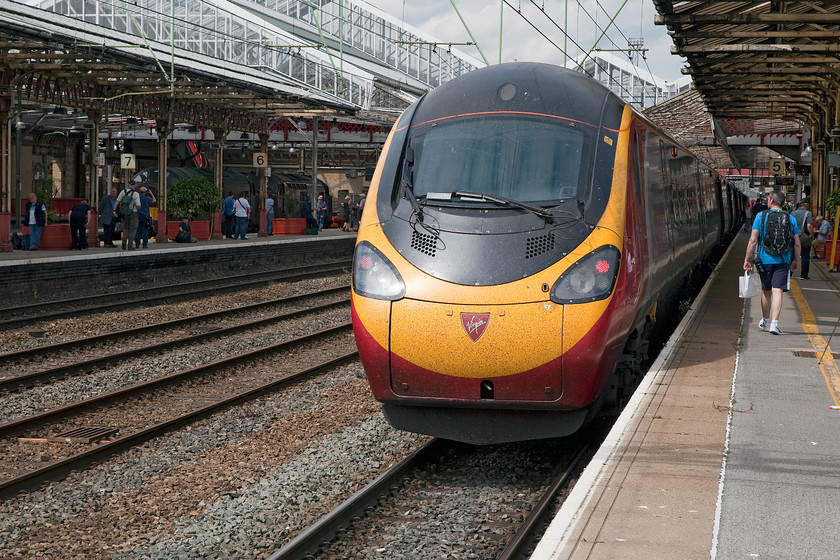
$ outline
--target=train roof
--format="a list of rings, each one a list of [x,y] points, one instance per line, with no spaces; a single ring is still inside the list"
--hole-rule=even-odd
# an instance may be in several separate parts
[[[626,103],[599,82],[581,73],[550,64],[527,62],[518,62],[495,65],[480,69],[452,80],[430,92],[421,99],[412,120],[413,125],[455,115],[468,115],[491,111],[499,111],[555,115],[591,123],[599,123],[607,103],[623,107]],[[609,127],[621,123],[603,123]]]

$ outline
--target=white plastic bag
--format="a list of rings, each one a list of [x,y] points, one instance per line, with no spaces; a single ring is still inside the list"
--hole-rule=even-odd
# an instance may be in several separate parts
[[[757,286],[749,271],[745,271],[743,276],[739,277],[739,297],[744,298],[751,298],[757,295],[758,291]]]

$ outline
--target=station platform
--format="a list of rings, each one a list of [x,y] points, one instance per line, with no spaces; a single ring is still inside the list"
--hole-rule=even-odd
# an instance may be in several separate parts
[[[99,258],[125,254],[132,256],[150,252],[163,250],[168,251],[216,249],[223,247],[245,246],[263,243],[280,243],[292,241],[317,240],[340,238],[355,238],[357,234],[353,231],[344,231],[339,228],[327,228],[322,230],[316,235],[288,235],[266,236],[260,237],[255,233],[248,234],[246,240],[236,239],[213,239],[205,240],[192,244],[170,242],[158,243],[153,239],[149,239],[148,249],[122,250],[120,240],[114,241],[115,247],[105,247],[100,240],[100,247],[92,247],[83,251],[67,249],[57,250],[47,250],[41,249],[34,251],[15,250],[10,252],[0,252],[0,267],[5,263],[26,262],[48,258],[72,259],[77,258]]]
[[[745,300],[738,298],[738,284],[749,234],[742,229],[649,372],[592,462],[588,465],[532,555],[532,560],[561,559],[615,560],[654,559],[826,559],[839,557],[837,536],[840,489],[840,411],[829,407],[840,407],[840,371],[827,343],[840,347],[840,331],[834,332],[840,318],[839,275],[832,274],[823,262],[811,262],[810,280],[799,280],[799,270],[792,275],[790,292],[784,294],[780,323],[782,336],[760,331],[760,296]]]
[[[146,288],[192,281],[212,280],[233,276],[256,275],[305,266],[342,262],[351,262],[357,232],[328,228],[314,235],[247,236],[247,239],[214,239],[192,243],[155,243],[151,239],[147,249],[123,250],[118,240],[115,247],[92,247],[86,250],[16,250],[0,254],[0,310],[28,303],[57,301],[78,296],[113,295],[138,287]]]

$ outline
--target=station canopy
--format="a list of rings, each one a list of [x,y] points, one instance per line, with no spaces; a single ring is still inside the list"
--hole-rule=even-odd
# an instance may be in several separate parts
[[[690,75],[709,113],[724,134],[756,129],[756,123],[778,121],[794,121],[822,136],[838,125],[838,84],[840,77],[840,2],[811,2],[799,1],[777,2],[687,1],[653,0],[658,13],[654,22],[666,26],[674,42],[673,53],[686,58],[689,66],[682,71]]]

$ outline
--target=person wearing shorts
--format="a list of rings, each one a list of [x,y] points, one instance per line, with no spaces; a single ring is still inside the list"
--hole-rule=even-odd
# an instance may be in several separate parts
[[[772,255],[765,251],[761,240],[765,234],[764,230],[765,220],[762,212],[756,214],[753,222],[751,234],[747,249],[743,269],[749,271],[753,269],[753,254],[756,258],[756,265],[761,281],[761,304],[763,317],[759,324],[760,330],[777,335],[783,334],[778,325],[782,302],[783,291],[788,289],[790,272],[798,269],[801,250],[796,219],[790,219],[789,223],[793,234],[794,245],[793,250],[777,255]],[[775,191],[768,196],[769,212],[782,212],[781,207],[785,200],[784,196],[780,191]]]

